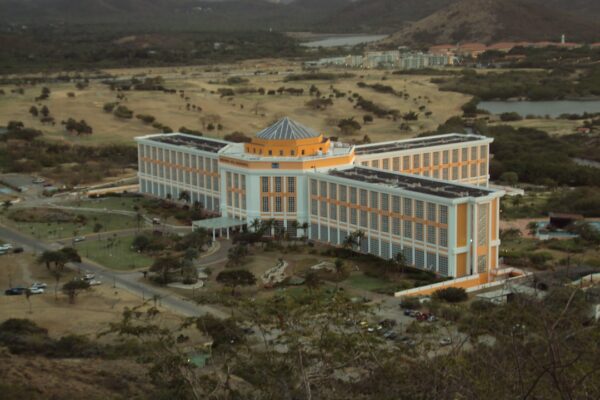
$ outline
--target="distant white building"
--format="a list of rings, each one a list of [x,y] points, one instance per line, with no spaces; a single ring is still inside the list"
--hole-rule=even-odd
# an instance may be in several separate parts
[[[317,67],[336,66],[340,67],[373,69],[382,68],[394,68],[406,70],[413,69],[420,69],[432,67],[440,67],[454,64],[454,56],[449,54],[431,53],[413,52],[394,50],[389,51],[373,51],[367,52],[363,55],[348,55],[344,57],[336,57],[324,58],[314,61],[307,61],[304,66]]]

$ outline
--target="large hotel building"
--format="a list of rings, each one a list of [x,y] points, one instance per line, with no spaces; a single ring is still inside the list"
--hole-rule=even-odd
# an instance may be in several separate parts
[[[498,265],[499,227],[499,201],[504,192],[488,188],[489,146],[492,139],[475,135],[449,134],[365,145],[350,145],[332,141],[320,134],[285,117],[256,135],[249,143],[235,143],[178,133],[150,135],[136,138],[138,144],[140,192],[155,196],[177,198],[182,191],[188,191],[192,202],[199,201],[208,209],[220,213],[221,217],[211,220],[199,221],[197,226],[224,227],[250,225],[256,219],[273,219],[291,235],[307,235],[311,240],[341,245],[349,234],[360,230],[364,234],[359,246],[361,251],[389,259],[401,252],[409,264],[450,277],[484,277],[481,282],[487,281]],[[309,227],[307,232],[296,232],[304,224]]]

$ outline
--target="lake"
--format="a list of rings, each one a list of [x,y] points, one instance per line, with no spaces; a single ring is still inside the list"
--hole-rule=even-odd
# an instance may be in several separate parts
[[[328,36],[313,41],[301,43],[302,46],[311,47],[348,47],[371,42],[377,41],[383,39],[387,37],[387,35],[334,35]]]
[[[478,108],[482,109],[494,114],[500,114],[508,112],[515,112],[524,117],[529,115],[557,117],[563,114],[582,114],[585,112],[592,113],[596,113],[600,112],[600,100],[556,100],[554,101],[483,101],[478,104]]]

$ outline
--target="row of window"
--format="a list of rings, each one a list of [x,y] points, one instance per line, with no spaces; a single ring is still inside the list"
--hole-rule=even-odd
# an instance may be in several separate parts
[[[467,165],[438,168],[431,170],[426,170],[418,174],[427,177],[431,177],[435,179],[452,180],[461,180],[483,176],[487,176],[488,172],[486,162],[475,163]],[[366,166],[370,166],[374,168],[380,168],[386,170],[390,170],[389,165],[389,159],[380,160],[364,161],[360,165]],[[393,168],[392,171],[403,172],[411,171],[410,169],[404,170]]]
[[[273,150],[268,150],[267,153],[268,156],[272,156],[276,155],[281,156],[296,156],[296,150],[294,149],[290,149],[286,155],[286,153],[282,148],[274,153]],[[252,153],[262,155],[264,151],[260,148],[256,149],[258,148],[252,146]],[[301,149],[299,154],[297,155],[305,155],[305,150]],[[322,148],[319,148],[319,151],[322,151]]]
[[[426,224],[404,220],[400,218],[380,215],[376,212],[369,212],[362,210],[329,204],[324,201],[319,202],[313,199],[311,202],[311,215],[331,220],[335,224],[348,224],[357,228],[371,229],[385,235],[390,234],[397,236],[401,236],[409,240],[414,240],[444,247],[448,247],[448,231],[447,227],[441,227],[439,228],[432,224]]]
[[[167,185],[155,182],[145,179],[140,179],[140,192],[150,194],[159,197],[165,198],[169,197],[173,199],[178,199],[181,191],[188,189],[178,187],[173,185]],[[219,210],[219,197],[210,195],[199,191],[192,191],[190,193],[190,202],[193,203],[198,202],[207,209],[212,210]]]
[[[450,164],[450,155],[453,163],[480,160],[485,160],[488,156],[488,145],[465,147],[461,149],[446,150],[429,153],[425,153],[395,157],[381,160],[381,165],[377,159],[372,161],[372,166],[384,169],[390,169],[390,159],[392,165],[391,169],[398,171],[432,167]],[[402,161],[402,166],[399,165]]]
[[[184,152],[166,149],[140,144],[139,147],[139,153],[140,159],[146,157],[158,161],[198,169],[209,172],[218,172],[218,160],[215,158],[201,156]]]
[[[231,188],[243,190],[245,191],[246,187],[246,176],[242,174],[234,173],[230,172],[226,172],[226,188],[229,189]]]
[[[369,253],[385,259],[395,258],[398,253],[402,253],[407,264],[423,269],[431,270],[445,276],[449,275],[449,264],[447,255],[429,251],[417,247],[405,246],[399,243],[387,241],[376,237],[366,237],[360,240],[357,249],[364,253]],[[318,224],[313,222],[310,226],[309,238],[313,240],[317,240],[330,243],[334,245],[342,245],[350,232],[342,229],[338,229],[324,224]]]
[[[266,196],[262,196],[261,201],[261,211],[266,213],[269,212],[281,213],[283,212],[292,213],[296,213],[296,197],[292,196],[286,197],[276,196],[272,197]],[[284,212],[284,203],[287,203],[287,206]]]
[[[277,176],[275,177],[261,177],[261,191],[264,193],[272,192],[279,193],[285,192],[290,193],[296,193],[296,177],[283,177]]]
[[[320,216],[326,218],[337,219],[338,212],[334,203],[336,200],[342,203],[339,214],[348,214],[347,205],[356,212],[356,206],[366,207],[384,212],[390,212],[400,214],[406,217],[414,217],[433,222],[444,224],[448,224],[448,206],[384,193],[351,187],[344,185],[311,179],[310,184],[311,196],[319,196],[328,200],[321,202],[320,209]],[[311,213],[316,216],[318,208],[316,199],[312,197],[311,204]],[[328,208],[331,212],[327,212]]]
[[[245,193],[241,193],[228,191],[226,197],[227,195],[227,205],[231,207],[240,208],[244,210],[246,209],[246,195]]]

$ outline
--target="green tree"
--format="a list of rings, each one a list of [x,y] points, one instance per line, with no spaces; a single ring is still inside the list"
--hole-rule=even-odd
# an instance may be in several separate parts
[[[90,288],[89,282],[85,280],[76,279],[68,282],[63,285],[62,290],[69,298],[69,303],[74,304],[77,296],[81,291],[86,290]]]
[[[219,273],[216,278],[216,281],[222,284],[227,287],[231,287],[231,295],[235,294],[235,288],[239,286],[248,286],[255,285],[257,280],[253,273],[249,271],[245,270],[227,270]]]
[[[178,200],[188,203],[191,201],[191,196],[189,191],[185,190],[184,190],[179,193]]]

